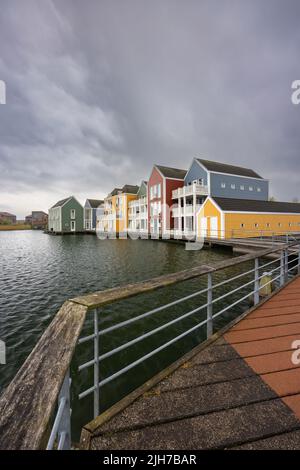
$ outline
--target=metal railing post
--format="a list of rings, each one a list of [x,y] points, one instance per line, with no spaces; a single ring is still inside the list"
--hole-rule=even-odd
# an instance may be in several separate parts
[[[256,305],[258,304],[260,299],[259,298],[259,258],[255,258],[255,263],[254,280],[255,280],[254,285],[254,305]]]
[[[70,397],[70,374],[68,369],[59,393],[58,400],[58,409],[50,435],[46,449],[48,450],[52,450],[57,439],[57,450],[71,450],[71,420]]]
[[[288,268],[289,270],[288,261],[288,251],[287,248],[284,252],[284,262],[285,270],[284,268],[285,272],[285,282],[289,281],[288,280]]]
[[[65,404],[60,423],[58,427],[58,450],[71,450],[71,425],[70,390],[70,373],[68,368],[58,399],[58,404],[63,399],[65,400]]]
[[[283,286],[285,282],[285,255],[284,250],[281,250],[280,265],[280,286]]]
[[[212,274],[208,272],[207,285],[207,289],[208,287],[207,294],[207,338],[209,338],[213,333],[213,320],[212,316],[213,312],[212,297]]]
[[[96,418],[99,414],[99,338],[98,315],[98,311],[96,308],[94,311],[94,388],[95,386],[94,393],[94,418]]]

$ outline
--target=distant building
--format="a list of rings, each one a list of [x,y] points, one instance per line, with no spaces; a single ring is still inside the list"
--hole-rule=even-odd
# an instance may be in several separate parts
[[[48,214],[42,211],[32,211],[31,215],[26,216],[25,219],[25,223],[29,225],[31,225],[32,229],[41,230],[43,230],[47,228],[48,222]]]
[[[84,206],[84,229],[87,231],[95,231],[96,229],[97,218],[97,214],[99,214],[103,208],[104,204],[104,200],[87,199]]]
[[[83,207],[77,200],[73,195],[67,198],[59,201],[53,206],[49,209],[48,224],[48,228],[49,232],[57,233],[61,234],[66,233],[76,233],[84,231],[84,211]]]
[[[16,224],[16,219],[17,221],[16,215],[11,214],[7,212],[0,212],[0,224]]]

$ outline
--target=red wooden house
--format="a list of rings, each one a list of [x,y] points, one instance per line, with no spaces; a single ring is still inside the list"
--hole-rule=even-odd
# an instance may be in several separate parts
[[[154,165],[148,183],[148,226],[151,234],[157,236],[163,236],[167,234],[169,230],[172,230],[174,221],[171,214],[172,200],[172,192],[178,188],[183,186],[186,173],[186,170],[172,168],[159,165]]]

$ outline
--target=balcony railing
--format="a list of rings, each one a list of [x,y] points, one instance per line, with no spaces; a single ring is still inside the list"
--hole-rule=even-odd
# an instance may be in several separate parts
[[[180,214],[182,217],[187,216],[194,216],[195,213],[197,213],[201,206],[197,204],[195,208],[194,209],[194,205],[186,205],[186,207],[181,207],[181,213],[179,207],[175,208],[172,209],[172,213],[173,217],[180,217]]]
[[[202,196],[208,195],[208,186],[205,185],[195,184],[193,185],[184,186],[173,191],[172,192],[172,199],[178,199],[179,197],[183,197],[197,195],[199,196],[204,195]]]

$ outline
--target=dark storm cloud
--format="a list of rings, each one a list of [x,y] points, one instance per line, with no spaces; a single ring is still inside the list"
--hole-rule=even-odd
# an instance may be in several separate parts
[[[272,192],[276,197],[288,200],[299,195],[300,108],[291,104],[291,82],[300,78],[298,54],[300,35],[299,21],[300,5],[298,0],[233,1],[169,0],[140,1],[122,0],[91,0],[84,2],[77,0],[1,0],[0,27],[0,76],[7,84],[7,105],[0,107],[0,209],[14,209],[21,215],[36,207],[45,209],[58,198],[73,192],[81,198],[103,196],[114,187],[126,183],[135,184],[148,176],[154,162],[187,168],[193,156],[197,154],[213,159],[252,167],[272,181]]]

